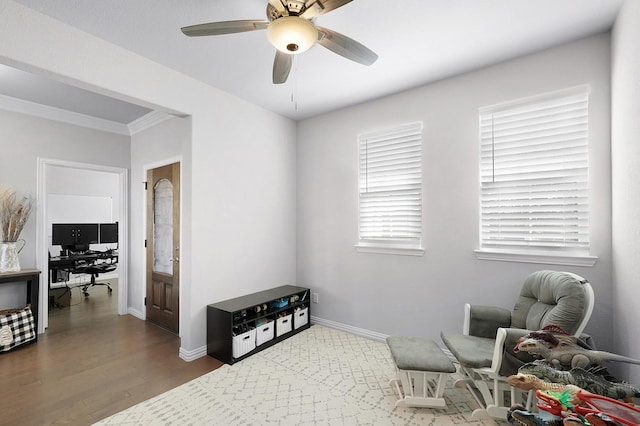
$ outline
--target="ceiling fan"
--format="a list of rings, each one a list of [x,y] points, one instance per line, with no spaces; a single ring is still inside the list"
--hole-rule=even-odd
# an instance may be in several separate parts
[[[239,20],[215,22],[187,26],[180,29],[186,35],[192,37],[228,34],[266,29],[268,41],[277,48],[273,68],[273,84],[282,84],[287,80],[293,61],[293,55],[303,53],[317,43],[337,54],[351,60],[367,66],[372,64],[377,60],[378,55],[360,43],[346,36],[331,30],[315,25],[314,21],[316,17],[336,9],[352,1],[348,0],[269,0],[266,10],[267,20]]]

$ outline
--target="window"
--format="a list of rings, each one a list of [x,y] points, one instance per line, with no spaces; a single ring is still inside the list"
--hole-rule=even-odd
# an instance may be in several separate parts
[[[421,239],[422,233],[422,158],[421,154],[422,122],[403,125],[382,131],[363,133],[358,136],[359,152],[359,240],[357,247],[359,251],[422,255]]]
[[[480,110],[480,175],[481,180],[480,203],[480,252],[504,252],[577,257],[589,255],[588,147],[588,88],[581,87],[515,103]],[[522,258],[513,259],[501,258],[507,260],[527,261]],[[560,264],[575,264],[560,260]],[[546,259],[543,263],[557,263]]]

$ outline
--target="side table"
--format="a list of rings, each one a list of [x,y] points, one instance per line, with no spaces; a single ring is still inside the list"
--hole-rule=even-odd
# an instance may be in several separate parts
[[[39,282],[41,271],[37,269],[22,269],[24,270],[13,272],[4,272],[0,273],[0,284],[24,282],[27,286],[26,305],[30,304],[33,317],[34,317],[34,323],[36,332],[35,341],[37,341],[39,308]]]

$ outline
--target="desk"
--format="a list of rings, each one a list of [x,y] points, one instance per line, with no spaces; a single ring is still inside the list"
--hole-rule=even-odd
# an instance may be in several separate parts
[[[96,262],[99,260],[109,260],[114,263],[118,262],[118,252],[91,252],[93,253],[77,254],[66,256],[58,256],[49,258],[50,283],[54,283],[58,282],[58,270],[68,270],[73,269],[77,266],[78,262],[84,262],[91,263]]]
[[[39,306],[39,279],[41,271],[37,269],[25,269],[15,272],[6,272],[0,273],[0,284],[11,283],[17,283],[24,282],[27,286],[27,296],[26,304],[31,304],[31,309],[34,320],[35,330],[36,332],[34,341],[37,341]]]

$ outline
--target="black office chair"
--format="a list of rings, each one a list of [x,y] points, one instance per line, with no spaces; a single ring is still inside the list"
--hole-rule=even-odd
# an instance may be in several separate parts
[[[111,294],[113,290],[109,282],[96,282],[96,278],[101,274],[116,270],[117,264],[108,262],[101,263],[96,263],[80,265],[77,265],[71,272],[75,274],[91,274],[90,282],[84,285],[80,286],[85,297],[89,297],[89,288],[96,286],[106,286],[108,290],[109,294]]]

